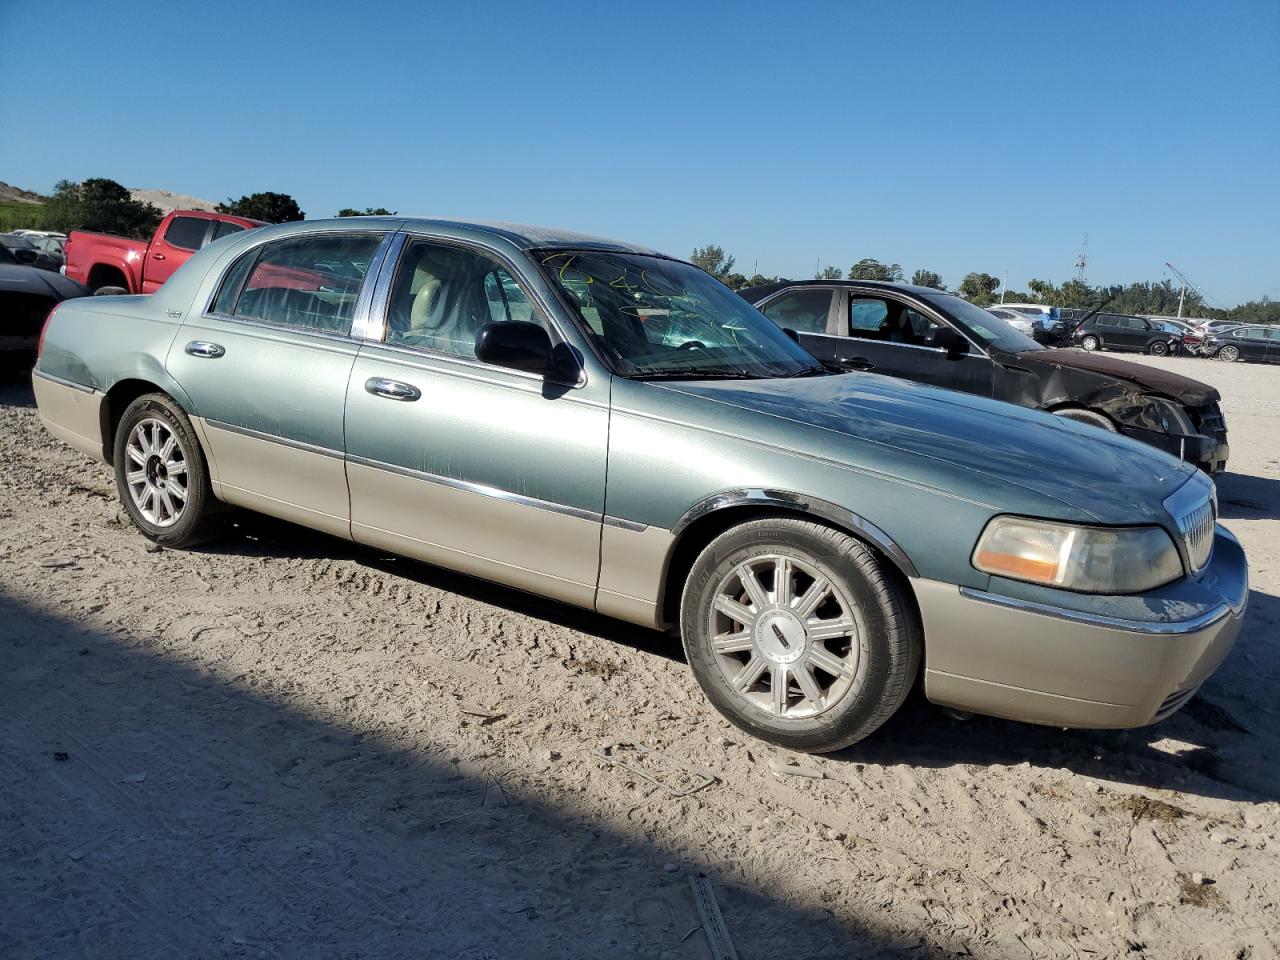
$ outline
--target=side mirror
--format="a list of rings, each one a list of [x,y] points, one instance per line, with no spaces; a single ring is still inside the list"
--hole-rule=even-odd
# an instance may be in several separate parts
[[[961,334],[952,328],[946,327],[936,331],[933,337],[933,346],[945,351],[949,359],[956,359],[968,353],[970,348],[970,342]]]
[[[566,345],[554,346],[546,330],[538,324],[524,321],[506,321],[486,324],[477,335],[474,349],[477,359],[493,365],[540,375],[557,382],[572,384],[578,381],[581,371],[576,359]]]
[[[782,332],[796,343],[800,345],[800,339],[797,331],[791,328],[783,327]]]
[[[11,252],[18,263],[24,265],[32,265],[38,260],[39,254],[37,250],[26,248],[13,249]]]

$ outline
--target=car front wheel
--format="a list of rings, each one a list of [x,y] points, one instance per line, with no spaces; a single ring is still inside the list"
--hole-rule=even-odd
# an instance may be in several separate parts
[[[1235,362],[1239,360],[1240,354],[1238,347],[1231,345],[1227,345],[1220,348],[1217,354],[1217,358],[1225,362]]]
[[[681,628],[685,650],[696,679],[713,705],[737,726],[758,738],[800,751],[825,752],[839,749],[870,735],[898,709],[909,691],[918,670],[921,649],[920,628],[902,587],[867,546],[843,532],[803,520],[780,518],[751,521],[727,531],[706,547],[694,563],[681,600]]]
[[[1098,338],[1092,335],[1087,335],[1081,339],[1080,345],[1087,351],[1094,351],[1100,349],[1101,344]]]
[[[148,539],[165,546],[180,548],[200,543],[219,533],[220,506],[212,495],[207,466],[189,419],[177,404],[165,394],[153,393],[134,400],[124,411],[115,435],[113,458],[120,499],[135,524]]]
[[[1053,411],[1054,415],[1088,424],[1115,433],[1117,429],[1114,422],[1104,415],[1088,409],[1076,407],[1070,407]]]

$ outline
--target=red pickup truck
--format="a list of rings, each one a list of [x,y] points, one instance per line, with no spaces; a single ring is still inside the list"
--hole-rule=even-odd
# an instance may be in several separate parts
[[[213,212],[177,210],[165,215],[150,242],[145,242],[106,234],[72,231],[65,245],[65,275],[84,284],[97,293],[130,294],[153,293],[193,254],[207,244],[228,234],[264,225],[263,221]]]

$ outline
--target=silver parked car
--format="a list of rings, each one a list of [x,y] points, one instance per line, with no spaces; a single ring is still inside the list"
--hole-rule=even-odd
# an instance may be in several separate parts
[[[1240,544],[1217,524],[1213,482],[1192,466],[1130,439],[1029,409],[871,374],[833,375],[754,308],[696,267],[632,245],[535,228],[389,217],[278,225],[229,236],[201,250],[152,296],[87,298],[62,305],[50,320],[33,380],[41,417],[55,435],[114,468],[122,504],[146,538],[180,548],[217,534],[227,505],[244,507],[654,628],[678,628],[691,667],[711,703],[751,734],[803,751],[835,750],[871,733],[895,712],[921,673],[927,697],[948,706],[1052,725],[1122,727],[1155,722],[1185,703],[1230,650],[1249,592]]]

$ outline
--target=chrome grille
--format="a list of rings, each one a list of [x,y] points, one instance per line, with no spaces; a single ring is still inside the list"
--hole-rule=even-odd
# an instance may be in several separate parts
[[[1217,515],[1216,491],[1211,480],[1199,473],[1163,502],[1181,534],[1193,574],[1201,571],[1208,562],[1213,546]]]

